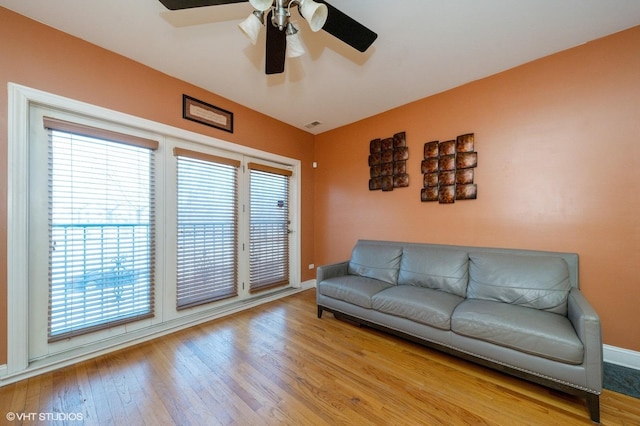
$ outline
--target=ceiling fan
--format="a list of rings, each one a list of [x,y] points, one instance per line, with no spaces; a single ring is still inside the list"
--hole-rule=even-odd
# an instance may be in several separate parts
[[[247,35],[253,44],[255,44],[266,14],[266,61],[265,70],[266,74],[276,74],[284,72],[285,58],[298,56],[305,52],[297,35],[298,30],[290,21],[292,7],[297,7],[300,14],[309,24],[312,31],[316,32],[321,29],[325,31],[361,52],[365,52],[376,39],[377,34],[326,2],[322,0],[248,0],[254,10],[245,21],[239,24],[240,29]],[[176,10],[244,2],[247,0],[159,0],[168,10]]]

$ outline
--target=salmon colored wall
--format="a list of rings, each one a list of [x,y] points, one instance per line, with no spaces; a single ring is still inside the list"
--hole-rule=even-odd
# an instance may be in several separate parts
[[[602,318],[604,343],[640,352],[640,278],[637,271],[640,264],[640,53],[640,26],[533,62],[511,70],[421,100],[316,137],[315,263],[322,264],[347,259],[357,239],[378,239],[578,252],[580,256],[581,288]],[[426,141],[445,140],[474,131],[478,158],[475,181],[478,185],[478,199],[446,205],[420,202],[422,146]],[[390,192],[368,191],[368,148],[370,139],[389,136],[406,130],[410,156],[408,163],[410,186]]]
[[[7,266],[6,262],[7,210],[7,83],[12,82],[202,134],[300,160],[302,164],[302,180],[301,265],[301,280],[314,279],[314,271],[309,271],[306,265],[313,262],[313,205],[314,181],[312,168],[314,136],[310,134],[258,113],[243,106],[88,43],[30,20],[0,7],[0,112],[0,180],[0,365],[6,364],[7,344]],[[182,119],[182,94],[187,94],[234,112],[234,133],[232,134]]]

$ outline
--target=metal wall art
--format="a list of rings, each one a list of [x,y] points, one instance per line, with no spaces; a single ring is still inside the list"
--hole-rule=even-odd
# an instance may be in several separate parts
[[[458,200],[477,199],[477,185],[473,183],[474,179],[474,169],[477,165],[477,154],[474,150],[474,133],[459,135],[455,140],[441,142],[437,141],[428,142],[424,144],[424,159],[421,165],[421,170],[424,176],[421,192],[421,202],[435,201],[444,204],[450,204]]]
[[[405,132],[398,132],[393,137],[381,139],[375,139],[370,141],[370,152],[368,160],[370,169],[369,190],[374,190],[391,191],[395,188],[408,187],[409,183],[409,176],[407,173],[407,161],[409,156]]]

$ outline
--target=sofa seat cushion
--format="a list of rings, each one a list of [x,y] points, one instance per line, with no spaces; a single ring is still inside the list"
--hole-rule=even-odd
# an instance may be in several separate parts
[[[402,255],[402,247],[388,244],[378,244],[371,242],[358,242],[354,248],[348,266],[348,273],[354,275],[358,275],[386,282],[390,284],[397,284],[398,273],[400,262]]]
[[[509,303],[566,315],[568,294],[571,286],[568,266],[562,257],[490,253],[472,253],[468,254],[470,259],[470,275],[467,293],[468,298],[488,300]]]
[[[382,281],[356,275],[347,275],[324,280],[318,284],[318,292],[322,295],[354,304],[368,309],[372,309],[372,297],[379,292],[393,286],[390,284]]]
[[[465,298],[468,280],[468,267],[469,259],[466,251],[445,248],[427,247],[406,247],[403,252],[398,279],[398,285],[410,285],[440,290],[460,296]]]
[[[455,307],[465,299],[449,293],[431,289],[406,285],[398,285],[375,294],[372,298],[372,306],[375,310],[392,315],[401,317],[444,330],[450,330],[451,324],[450,319]]]
[[[573,327],[567,317],[553,313],[494,301],[468,299],[457,306],[452,316],[451,329],[455,333],[517,350],[523,352],[568,364],[581,364],[583,360],[584,348]]]

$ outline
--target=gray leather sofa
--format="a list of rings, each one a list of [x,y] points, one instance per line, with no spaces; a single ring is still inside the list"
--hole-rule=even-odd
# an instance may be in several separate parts
[[[603,379],[601,329],[599,317],[578,288],[578,254],[509,249],[486,248],[361,240],[357,243],[349,261],[319,267],[317,271],[317,295],[318,319],[326,309],[337,317],[386,331],[543,385],[586,398],[591,420],[599,423],[599,400]]]

